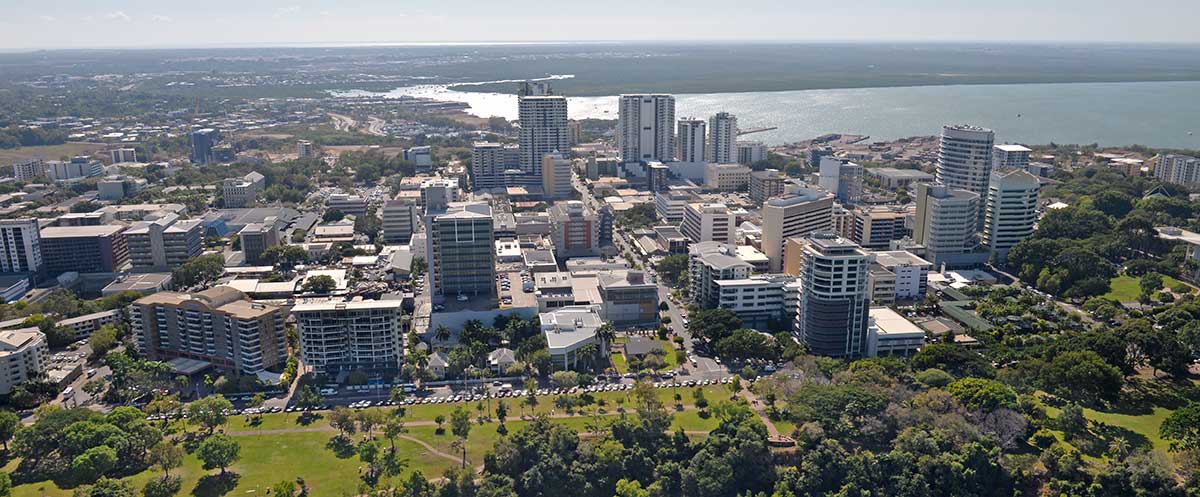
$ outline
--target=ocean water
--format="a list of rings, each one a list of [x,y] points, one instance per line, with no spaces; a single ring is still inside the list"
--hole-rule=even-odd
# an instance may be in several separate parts
[[[707,117],[721,110],[737,114],[740,128],[775,127],[779,129],[745,136],[773,145],[808,139],[827,133],[867,134],[874,140],[888,140],[912,136],[937,134],[944,123],[970,123],[995,129],[998,141],[1032,144],[1060,143],[1099,144],[1109,146],[1138,144],[1156,147],[1200,149],[1200,82],[1137,82],[1129,83],[1094,83],[963,85],[698,94],[676,94],[676,117]],[[482,117],[497,116],[516,119],[516,96],[511,94],[460,91],[443,85],[425,85],[400,88],[380,93],[353,91],[337,93],[346,96],[417,96],[469,103],[469,113]],[[600,97],[569,97],[569,113],[572,118],[617,119],[617,96]]]

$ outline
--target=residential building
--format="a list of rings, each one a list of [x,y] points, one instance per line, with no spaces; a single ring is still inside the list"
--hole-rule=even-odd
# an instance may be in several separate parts
[[[762,229],[762,250],[770,261],[770,271],[776,273],[782,270],[786,252],[785,245],[787,239],[794,237],[802,237],[820,231],[828,231],[832,226],[833,195],[814,189],[797,189],[790,193],[768,199],[764,204],[762,211],[763,224]]]
[[[677,137],[678,149],[675,157],[678,162],[699,163],[705,162],[706,146],[706,122],[700,119],[687,118],[679,120]]]
[[[552,237],[556,257],[560,262],[572,257],[590,257],[599,256],[601,252],[599,215],[587,208],[583,201],[572,200],[565,202],[558,202],[549,209]]]
[[[169,271],[202,254],[203,224],[202,219],[182,220],[178,214],[164,214],[152,220],[141,221],[133,224],[125,233],[128,242],[130,259],[135,271],[146,272]]]
[[[873,252],[874,258],[873,266],[878,266],[886,270],[894,275],[894,295],[896,300],[911,301],[918,301],[924,298],[927,290],[928,274],[933,266],[930,262],[907,251],[879,251]]]
[[[849,238],[862,247],[871,250],[884,250],[888,248],[893,240],[899,240],[910,235],[907,226],[912,224],[913,212],[905,207],[876,206],[859,208],[852,211],[853,223]]]
[[[915,169],[901,169],[886,167],[880,168],[872,168],[865,171],[866,174],[879,180],[881,187],[889,190],[908,189],[912,183],[929,182],[934,182],[934,175]]]
[[[354,371],[393,376],[397,374],[402,364],[404,330],[402,316],[402,300],[362,300],[346,302],[330,301],[297,304],[291,310],[291,315],[296,319],[302,362],[316,374],[333,376]]]
[[[818,176],[819,186],[834,194],[839,202],[846,204],[855,204],[861,201],[863,189],[863,179],[864,171],[861,165],[833,156],[823,156],[820,161]]]
[[[46,172],[50,179],[54,181],[65,182],[70,182],[103,175],[104,170],[102,162],[82,156],[77,156],[67,161],[54,160],[45,162]]]
[[[514,165],[507,163],[507,156],[506,147],[500,143],[490,142],[475,142],[473,146],[471,167],[472,175],[472,190],[477,191],[505,188],[504,171]]]
[[[768,199],[784,194],[784,186],[785,178],[779,170],[775,169],[767,169],[760,171],[755,171],[750,173],[749,182],[749,193],[751,201],[761,205]]]
[[[868,276],[868,293],[870,300],[872,306],[890,306],[895,304],[896,300],[896,274],[877,264],[872,264],[869,269]]]
[[[673,96],[662,94],[628,94],[620,96],[618,127],[618,145],[621,151],[621,158],[625,163],[654,161],[667,162],[673,158],[675,151],[675,137],[673,127],[675,123],[675,100]]]
[[[0,395],[8,395],[16,387],[28,381],[41,377],[49,369],[50,355],[46,337],[37,327],[11,330],[0,330]]]
[[[971,125],[948,125],[943,127],[939,142],[938,159],[935,176],[937,182],[952,188],[966,190],[976,194],[981,200],[987,197],[987,186],[992,170],[994,135],[993,130]],[[977,225],[982,226],[983,206],[978,205]]]
[[[739,141],[737,144],[737,163],[749,166],[767,159],[767,148],[762,142],[754,141]]]
[[[669,188],[670,168],[659,162],[651,162],[646,165],[647,183],[647,189],[652,192],[658,192],[667,190]]]
[[[689,291],[692,302],[701,308],[710,309],[718,305],[720,298],[720,289],[717,284],[718,281],[748,279],[752,273],[753,266],[737,257],[737,249],[733,245],[710,241],[691,244],[688,249],[689,263],[688,267]]]
[[[718,297],[716,307],[728,309],[737,315],[742,321],[744,327],[765,331],[772,330],[772,324],[785,324],[789,330],[795,317],[786,313],[785,297],[787,285],[797,280],[794,276],[782,275],[757,275],[747,278],[715,281]]]
[[[251,301],[244,293],[227,286],[218,286],[193,294],[158,292],[139,299],[130,306],[132,334],[139,351],[149,359],[163,361],[175,358],[184,358],[204,361],[222,369],[236,371],[241,374],[254,375],[284,364],[287,358],[283,311],[279,307]]]
[[[409,197],[396,196],[396,198],[385,202],[382,208],[382,226],[384,243],[391,245],[409,243],[416,227],[418,216],[417,202]]]
[[[1038,178],[1023,169],[1006,169],[992,173],[989,183],[988,194],[986,202],[984,226],[982,237],[983,244],[997,256],[1001,261],[1005,260],[1010,248],[1034,233],[1038,217],[1037,212],[1038,194],[1040,186]]]
[[[992,165],[993,171],[1022,170],[1027,170],[1030,163],[1030,154],[1032,150],[1024,146],[1015,144],[997,144],[993,146],[992,157]]]
[[[604,321],[611,322],[616,329],[640,328],[654,328],[658,323],[658,308],[659,302],[657,285],[647,280],[641,271],[620,270],[597,275],[597,289],[601,302],[601,317]]]
[[[222,194],[225,208],[242,208],[253,207],[256,201],[257,192],[257,188],[254,183],[243,178],[227,178],[222,183]]]
[[[445,210],[427,211],[425,224],[428,232],[427,244],[429,281],[430,293],[436,302],[443,300],[446,296],[467,295],[493,295],[495,290],[495,279],[496,267],[493,243],[494,236],[492,210],[487,203],[450,203]]]
[[[607,347],[597,335],[597,330],[605,323],[600,315],[598,306],[569,306],[539,314],[540,325],[547,342],[551,361],[557,366],[567,370],[574,369],[594,362],[594,358],[588,358],[584,354],[605,355]]]
[[[544,198],[548,200],[553,200],[570,198],[575,191],[573,187],[571,161],[558,152],[552,152],[542,156],[539,171]]]
[[[269,217],[262,223],[249,223],[239,231],[239,238],[246,265],[260,265],[264,263],[262,255],[268,249],[282,244],[279,222],[276,217]]]
[[[687,205],[696,199],[695,195],[691,192],[685,190],[673,188],[669,188],[665,191],[660,191],[655,193],[655,206],[658,219],[672,225],[678,225],[682,222]]]
[[[813,354],[854,359],[868,354],[867,333],[869,303],[868,276],[871,255],[852,242],[828,232],[810,235],[803,249],[800,276],[802,292],[799,303],[798,326],[799,338]]]
[[[109,157],[112,163],[115,164],[130,162],[137,162],[136,148],[117,148],[108,150]]]
[[[50,276],[57,276],[65,272],[88,273],[117,273],[129,260],[129,248],[124,232],[126,228],[120,225],[102,225],[98,226],[64,227],[51,227],[43,228],[40,233],[41,252],[46,272]]]
[[[31,182],[43,179],[47,174],[47,170],[45,162],[41,159],[31,159],[18,162],[12,164],[14,180],[21,182]]]
[[[199,164],[207,164],[214,161],[214,153],[213,149],[216,145],[219,139],[219,134],[216,129],[206,128],[192,131],[190,135],[191,147],[192,151],[191,156],[191,162]]]
[[[296,145],[297,153],[297,158],[302,159],[313,157],[315,154],[315,150],[311,141],[307,140],[298,140]]]
[[[1186,185],[1200,183],[1200,159],[1193,157],[1174,154],[1167,154],[1158,156],[1154,171],[1154,176],[1166,182]]]
[[[705,187],[712,190],[725,191],[738,191],[746,188],[749,182],[751,171],[749,167],[734,163],[710,163],[705,166],[704,173],[704,183]]]
[[[518,96],[518,141],[521,158],[520,167],[523,174],[537,181],[542,175],[543,159],[547,154],[560,153],[570,153],[570,140],[568,122],[568,102],[565,96],[549,94],[551,90],[547,89],[547,94]]]
[[[403,159],[412,163],[416,172],[427,172],[433,169],[433,156],[431,146],[416,146],[404,150],[403,155]]]
[[[493,350],[488,355],[488,362],[489,368],[495,375],[504,375],[508,369],[516,363],[516,359],[515,352],[510,349],[501,347]]]
[[[335,193],[328,196],[325,207],[329,210],[337,210],[346,215],[355,216],[361,216],[367,214],[368,204],[368,200],[358,195],[352,195],[344,193]]]
[[[977,236],[976,225],[979,208],[979,195],[973,192],[940,184],[928,184],[922,183],[917,185],[915,197],[917,205],[913,226],[913,239],[915,243],[925,247],[927,259],[936,266],[948,265],[957,267],[974,265],[986,261],[986,252],[981,259],[977,253]]]
[[[736,232],[735,216],[725,204],[715,203],[691,203],[685,208],[684,217],[680,231],[693,242],[715,241],[721,243],[734,243]]]
[[[35,273],[41,271],[43,267],[38,219],[26,218],[24,219],[0,219],[0,273]]]
[[[885,307],[874,307],[869,310],[867,356],[871,357],[886,356],[896,356],[907,357],[917,353],[925,344],[925,331],[892,309]]]
[[[708,126],[709,134],[706,159],[710,162],[725,164],[737,163],[736,139],[737,135],[737,117],[727,112],[719,112],[710,117]]]
[[[76,340],[80,340],[88,338],[91,334],[106,325],[112,324],[115,325],[124,320],[123,309],[110,309],[112,310],[103,311],[79,316],[58,321],[56,325],[68,328],[73,331]]]

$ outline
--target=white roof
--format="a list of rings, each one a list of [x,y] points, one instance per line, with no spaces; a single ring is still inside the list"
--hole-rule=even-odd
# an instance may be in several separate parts
[[[898,338],[902,335],[911,335],[924,336],[924,330],[890,308],[884,307],[869,308],[869,316],[871,324],[874,328],[879,336],[888,336],[894,338]]]
[[[998,144],[993,146],[996,147],[994,148],[1008,152],[1031,152],[1032,150],[1024,146],[1015,144]]]

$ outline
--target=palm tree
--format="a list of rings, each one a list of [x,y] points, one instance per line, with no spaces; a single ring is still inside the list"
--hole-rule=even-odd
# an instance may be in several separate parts
[[[588,344],[580,348],[577,357],[581,357],[583,361],[584,367],[587,371],[592,371],[599,355],[599,348],[594,344]]]
[[[1124,460],[1129,454],[1131,447],[1130,441],[1123,437],[1117,437],[1110,442],[1108,449],[1109,453],[1115,456],[1119,460]]]
[[[616,332],[611,323],[609,322],[605,322],[596,330],[596,335],[601,341],[602,347],[606,349],[609,344],[611,344],[616,337]]]
[[[451,336],[450,330],[443,324],[438,326],[435,330],[434,337],[436,341],[443,342],[447,342]]]

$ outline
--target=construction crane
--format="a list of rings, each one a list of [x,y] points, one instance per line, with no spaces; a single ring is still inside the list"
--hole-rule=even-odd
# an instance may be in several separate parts
[[[778,127],[773,126],[769,127],[754,128],[743,130],[739,129],[736,136],[741,136],[750,134],[763,132],[770,131],[778,129]]]

